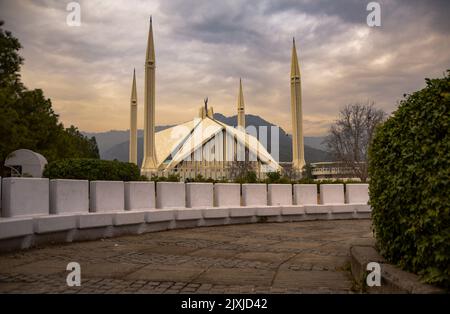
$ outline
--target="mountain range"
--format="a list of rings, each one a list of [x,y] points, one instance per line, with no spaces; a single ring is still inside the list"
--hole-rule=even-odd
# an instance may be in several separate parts
[[[111,130],[111,131],[95,133],[91,132],[81,132],[85,135],[89,137],[95,136],[96,138],[100,153],[101,159],[111,160],[128,161],[129,151],[129,130]],[[326,151],[326,147],[323,143],[324,137],[304,137],[305,145],[305,156],[306,162],[332,161],[330,154]],[[291,135],[286,133],[282,128],[279,128],[279,160],[282,162],[289,162],[292,158],[292,140]],[[256,126],[257,132],[261,126],[267,127],[267,143],[266,148],[271,153],[271,140],[270,127],[275,125],[258,116],[250,114],[246,116],[246,125]],[[237,126],[237,115],[227,117],[219,113],[215,113],[214,118],[219,121],[232,126]],[[138,165],[142,163],[143,149],[143,130],[138,130]],[[167,128],[172,127],[172,125],[164,125],[162,126],[156,126],[156,132],[160,131]]]

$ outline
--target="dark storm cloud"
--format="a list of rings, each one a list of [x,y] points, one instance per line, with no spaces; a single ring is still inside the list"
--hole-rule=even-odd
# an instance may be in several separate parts
[[[153,15],[157,61],[157,119],[160,124],[176,123],[193,118],[206,93],[215,111],[230,115],[234,114],[239,77],[243,77],[247,113],[258,114],[290,131],[289,77],[292,36],[296,37],[302,75],[305,133],[309,135],[323,134],[334,119],[340,107],[348,103],[374,100],[381,109],[391,112],[402,95],[422,87],[424,77],[440,76],[450,65],[449,9],[450,1],[380,0],[382,15],[381,28],[369,28],[366,23],[368,1],[352,0],[278,0],[246,1],[176,0],[154,1],[80,1],[82,12],[82,27],[68,27],[65,22],[67,1],[47,0],[0,1],[0,18],[6,21],[5,27],[13,31],[23,44],[25,56],[24,79],[27,85],[44,89],[64,121],[75,124],[86,130],[124,129],[128,127],[128,104],[132,69],[136,66],[139,95],[139,109],[142,113],[143,67],[149,15]]]

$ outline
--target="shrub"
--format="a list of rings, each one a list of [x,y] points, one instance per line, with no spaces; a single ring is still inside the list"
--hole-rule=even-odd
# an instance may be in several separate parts
[[[370,160],[369,165],[370,185],[369,190],[372,209],[373,225],[378,248],[387,260],[397,264],[404,269],[419,274],[425,282],[437,284],[449,288],[450,284],[450,140],[449,132],[450,126],[450,70],[443,79],[426,79],[426,87],[402,100],[397,110],[377,131],[369,152]]]
[[[200,174],[199,174],[194,178],[188,178],[184,181],[187,183],[190,182],[209,183],[213,183],[217,181],[211,178],[212,177],[206,178]]]
[[[180,182],[180,175],[178,174],[169,174],[167,177],[163,176],[161,176],[153,175],[150,180],[156,182]]]
[[[291,183],[291,179],[285,176],[282,176],[280,172],[268,172],[266,175],[267,177],[265,181],[265,183],[272,184],[277,184],[275,183],[282,184],[289,184]]]
[[[95,159],[63,159],[48,163],[44,171],[44,176],[53,179],[74,179],[97,180],[132,181],[141,181],[146,179],[145,177],[141,177],[139,169],[135,164],[131,163],[121,162],[116,160],[112,161]]]

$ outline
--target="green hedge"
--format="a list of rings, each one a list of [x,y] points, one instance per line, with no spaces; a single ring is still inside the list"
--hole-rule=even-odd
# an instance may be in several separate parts
[[[145,177],[140,176],[140,172],[138,167],[132,163],[121,162],[116,160],[112,161],[95,159],[63,159],[48,163],[44,171],[44,176],[51,179],[78,179],[93,180],[134,181],[145,180]]]
[[[432,283],[450,288],[450,138],[449,134],[450,124],[450,70],[446,76],[441,79],[426,80],[427,85],[424,89],[407,96],[400,104],[397,110],[377,131],[369,152],[370,200],[376,241],[381,254],[390,261],[397,264],[404,269],[419,274],[425,282]]]

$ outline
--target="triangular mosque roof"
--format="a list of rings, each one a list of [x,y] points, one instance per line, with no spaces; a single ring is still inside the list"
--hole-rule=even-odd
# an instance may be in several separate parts
[[[197,118],[179,125],[160,131],[155,134],[156,150],[157,159],[159,168],[166,164],[163,168],[172,168],[184,160],[200,147],[220,132],[224,131],[229,135],[236,138],[239,143],[243,143],[249,150],[253,154],[264,164],[270,169],[274,171],[279,169],[279,165],[267,151],[264,146],[260,143],[256,137],[248,134],[243,131],[216,120],[206,115],[203,119]]]

